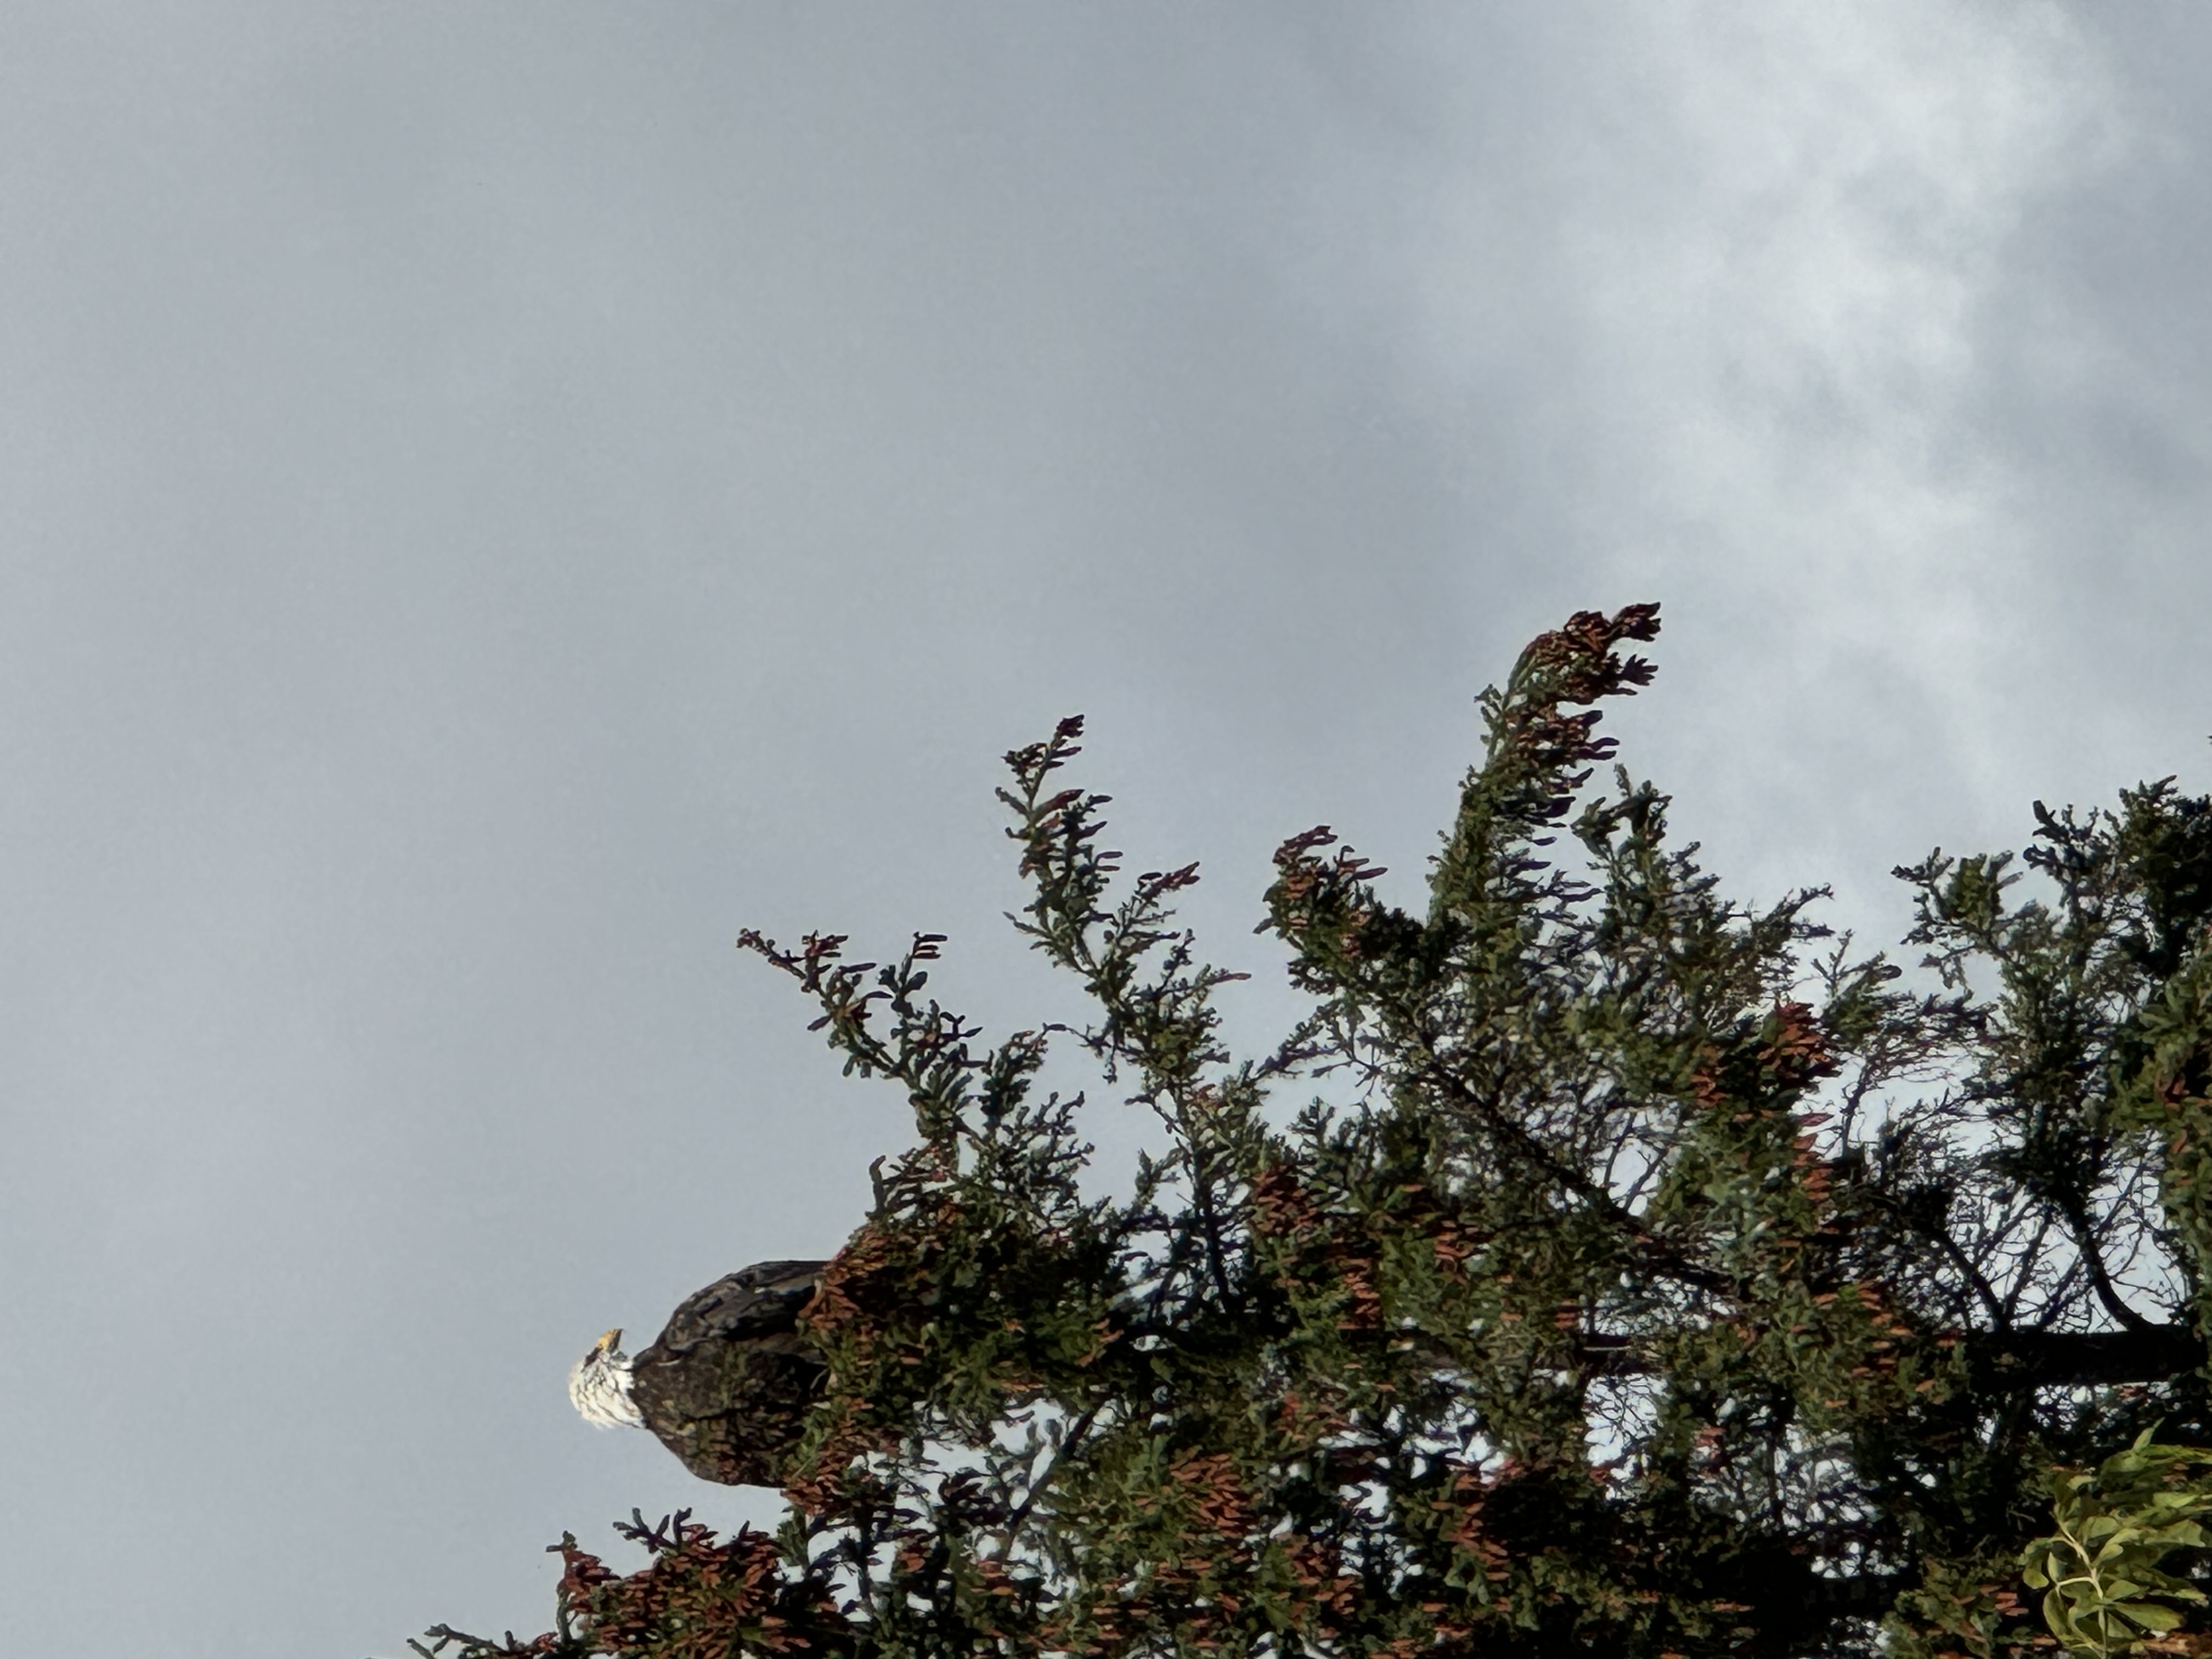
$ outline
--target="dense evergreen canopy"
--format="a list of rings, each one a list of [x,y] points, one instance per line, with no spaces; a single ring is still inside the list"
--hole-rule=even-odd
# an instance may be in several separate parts
[[[877,1199],[802,1320],[829,1372],[790,1467],[781,1529],[718,1539],[682,1516],[629,1528],[653,1559],[623,1577],[567,1540],[557,1630],[528,1643],[432,1632],[437,1649],[575,1656],[1174,1654],[1747,1656],[1996,1654],[2019,1650],[2197,1651],[2197,1516],[2211,1505],[2203,1328],[2212,1191],[2212,803],[2152,783],[2101,811],[2045,811],[2024,857],[1934,855],[1910,869],[1922,983],[1815,924],[1809,890],[1765,909],[1733,903],[1666,833],[1667,796],[1614,770],[1595,706],[1651,678],[1623,645],[1656,635],[1656,606],[1634,606],[1541,635],[1483,703],[1488,733],[1417,915],[1383,902],[1371,867],[1324,829],[1285,842],[1267,912],[1312,1011],[1271,1054],[1229,1054],[1213,1004],[1222,981],[1169,911],[1196,866],[1122,878],[1103,841],[1102,797],[1062,785],[1081,723],[1012,755],[1006,801],[1031,898],[1018,925],[1093,1001],[1088,1026],[1019,1031],[994,1045],[929,994],[930,934],[888,966],[846,961],[841,936],[741,941],[798,982],[848,1070],[906,1091],[920,1139],[878,1172]],[[1086,1187],[1083,1105],[1037,1083],[1048,1037],[1081,1044],[1114,1091],[1157,1114],[1160,1144],[1124,1195]],[[1296,1108],[1325,1073],[1345,1106]]]

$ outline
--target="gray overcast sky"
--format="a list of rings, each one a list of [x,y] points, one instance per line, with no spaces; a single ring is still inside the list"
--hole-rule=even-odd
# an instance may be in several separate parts
[[[1415,886],[1475,737],[1470,697],[1568,610],[1662,599],[1661,681],[1614,725],[1740,892],[1833,879],[1837,916],[1895,937],[1892,864],[1945,847],[2018,846],[2032,798],[2094,801],[2144,775],[2212,783],[2207,459],[2212,442],[2212,11],[2181,4],[850,5],[15,1],[0,36],[0,1594],[15,1651],[250,1658],[392,1654],[427,1624],[544,1628],[558,1533],[688,1504],[719,1524],[766,1512],[753,1496],[700,1486],[647,1437],[588,1431],[562,1397],[565,1367],[608,1324],[649,1334],[682,1295],[746,1261],[833,1250],[861,1213],[868,1158],[904,1143],[896,1094],[840,1079],[793,994],[730,946],[739,928],[847,930],[878,952],[925,927],[952,936],[939,986],[1001,1031],[1063,1006],[998,917],[1018,898],[991,796],[1000,752],[1080,709],[1133,867],[1205,860],[1194,916],[1221,960],[1257,969],[1237,1029],[1262,1033],[1287,995],[1253,924],[1275,842],[1325,819]]]

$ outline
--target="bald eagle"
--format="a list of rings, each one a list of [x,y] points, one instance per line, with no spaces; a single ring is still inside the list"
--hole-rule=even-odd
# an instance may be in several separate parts
[[[798,1330],[797,1316],[814,1294],[827,1262],[781,1260],[748,1267],[714,1282],[682,1303],[658,1339],[633,1358],[620,1350],[620,1328],[602,1335],[569,1373],[569,1397],[582,1417],[598,1425],[648,1428],[696,1476],[720,1484],[775,1486],[827,1369]]]

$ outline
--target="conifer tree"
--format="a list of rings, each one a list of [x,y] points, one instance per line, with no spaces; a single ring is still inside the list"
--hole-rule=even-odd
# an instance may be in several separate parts
[[[423,1652],[696,1659],[732,1654],[1772,1656],[2212,1651],[2198,1517],[2212,1510],[2204,1331],[2212,1226],[2212,801],[2149,783],[2105,810],[2036,812],[2024,855],[1931,856],[1908,868],[1919,980],[1818,925],[1814,890],[1762,908],[1735,903],[1667,833],[1668,797],[1614,768],[1597,706],[1649,683],[1657,607],[1640,605],[1540,635],[1481,704],[1488,733],[1416,913],[1385,902],[1370,865],[1323,828],[1284,842],[1265,913],[1310,1011],[1270,1054],[1232,1055],[1215,1004],[1224,981],[1170,912],[1196,866],[1123,877],[1104,841],[1103,797],[1064,783],[1082,723],[1010,755],[1006,803],[1030,901],[1016,925],[1089,994],[1089,1024],[1020,1031],[995,1042],[934,998],[934,934],[885,965],[847,960],[844,937],[741,940],[802,991],[847,1073],[902,1089],[917,1124],[803,1320],[830,1372],[787,1473],[781,1526],[719,1538],[682,1515],[622,1528],[651,1559],[623,1576],[567,1538],[556,1630],[528,1642],[434,1631]],[[1150,1110],[1159,1135],[1126,1193],[1085,1185],[1085,1101],[1041,1089],[1047,1042],[1078,1044],[1113,1093]]]

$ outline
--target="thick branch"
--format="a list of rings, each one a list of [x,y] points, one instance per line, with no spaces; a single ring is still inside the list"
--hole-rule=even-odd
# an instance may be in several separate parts
[[[2099,1333],[2021,1332],[1975,1334],[1966,1340],[1971,1374],[1977,1387],[2009,1388],[2065,1384],[2088,1386],[2164,1381],[2203,1366],[2208,1355],[2203,1338],[2185,1325],[2147,1323],[2139,1328]]]
[[[1972,1386],[1978,1391],[2062,1385],[2097,1386],[2170,1380],[2206,1364],[2205,1341],[2185,1325],[2168,1324],[2098,1333],[2032,1331],[1970,1333],[1964,1337]],[[1632,1338],[1601,1334],[1583,1338],[1582,1352],[1591,1374],[1610,1376],[1650,1375],[1661,1369]]]

